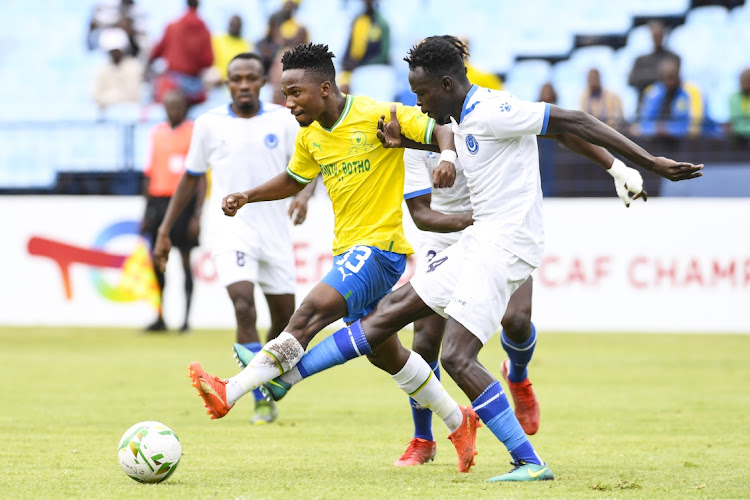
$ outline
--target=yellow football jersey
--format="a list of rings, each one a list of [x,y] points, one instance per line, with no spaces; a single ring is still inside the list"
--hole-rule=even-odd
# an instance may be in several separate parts
[[[286,170],[297,182],[310,183],[320,172],[333,205],[334,217],[334,231],[333,254],[338,255],[354,245],[368,245],[384,250],[408,255],[414,252],[402,232],[402,206],[404,178],[403,149],[385,149],[376,136],[378,118],[384,114],[388,120],[392,103],[375,101],[368,97],[347,95],[344,111],[329,131],[316,122],[309,126],[300,128],[296,138],[295,151]],[[415,108],[397,104],[397,116],[403,136],[428,145],[431,141],[435,122]]]

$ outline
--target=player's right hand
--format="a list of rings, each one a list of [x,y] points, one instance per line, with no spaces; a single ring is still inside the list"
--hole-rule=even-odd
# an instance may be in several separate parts
[[[157,236],[154,246],[153,255],[155,267],[164,273],[166,269],[168,258],[172,245],[169,235],[162,235],[160,232]]]
[[[381,116],[378,122],[376,135],[384,147],[385,148],[401,148],[401,133],[400,124],[397,118],[397,108],[395,104],[390,107],[390,120],[386,124],[384,115]]]
[[[238,192],[225,196],[222,201],[222,209],[225,215],[230,216],[234,216],[239,209],[248,202],[248,198],[244,193]]]

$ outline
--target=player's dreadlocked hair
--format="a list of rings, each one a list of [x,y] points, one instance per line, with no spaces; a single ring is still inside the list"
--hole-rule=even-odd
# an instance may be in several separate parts
[[[335,57],[326,44],[300,44],[284,53],[281,59],[283,71],[293,69],[302,69],[320,76],[322,80],[328,80],[335,83],[335,69],[332,60]]]
[[[469,55],[467,45],[456,37],[448,35],[427,37],[411,48],[404,59],[409,65],[410,71],[420,67],[431,77],[440,78],[444,76],[450,76],[454,78],[465,77],[466,71],[464,64]]]

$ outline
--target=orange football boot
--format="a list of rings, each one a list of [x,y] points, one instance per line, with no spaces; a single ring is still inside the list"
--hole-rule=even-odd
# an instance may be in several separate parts
[[[420,465],[433,460],[436,454],[436,442],[414,437],[411,441],[405,451],[397,461],[393,465],[398,467],[403,466],[409,466]]]
[[[226,390],[227,380],[211,375],[204,371],[198,362],[192,362],[189,366],[189,376],[192,381],[192,386],[196,388],[200,397],[203,399],[205,408],[207,408],[207,413],[211,419],[221,418],[226,415],[233,406],[227,405]]]
[[[509,369],[509,359],[505,359],[502,363],[501,368],[501,372],[504,379],[507,384],[514,402],[515,414],[522,428],[527,435],[534,435],[538,430],[540,423],[540,412],[538,402],[528,377],[521,382],[511,382],[508,377]]]
[[[470,406],[461,407],[463,415],[463,420],[460,427],[449,435],[448,439],[452,441],[458,455],[458,472],[469,472],[471,466],[475,465],[474,457],[477,455],[476,446],[476,439],[477,429],[482,426],[478,416]]]

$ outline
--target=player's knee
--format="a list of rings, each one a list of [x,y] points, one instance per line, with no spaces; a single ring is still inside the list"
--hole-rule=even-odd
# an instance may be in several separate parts
[[[256,320],[257,313],[254,301],[244,297],[235,297],[233,300],[236,318],[241,323],[251,322],[254,324]]]
[[[502,326],[506,336],[512,341],[516,343],[522,343],[528,340],[531,330],[531,310],[517,309],[515,310],[508,310],[502,320]]]
[[[419,327],[415,326],[414,338],[412,346],[412,350],[417,353],[428,362],[437,361],[440,352],[441,334],[440,332],[436,334],[428,328]]]

